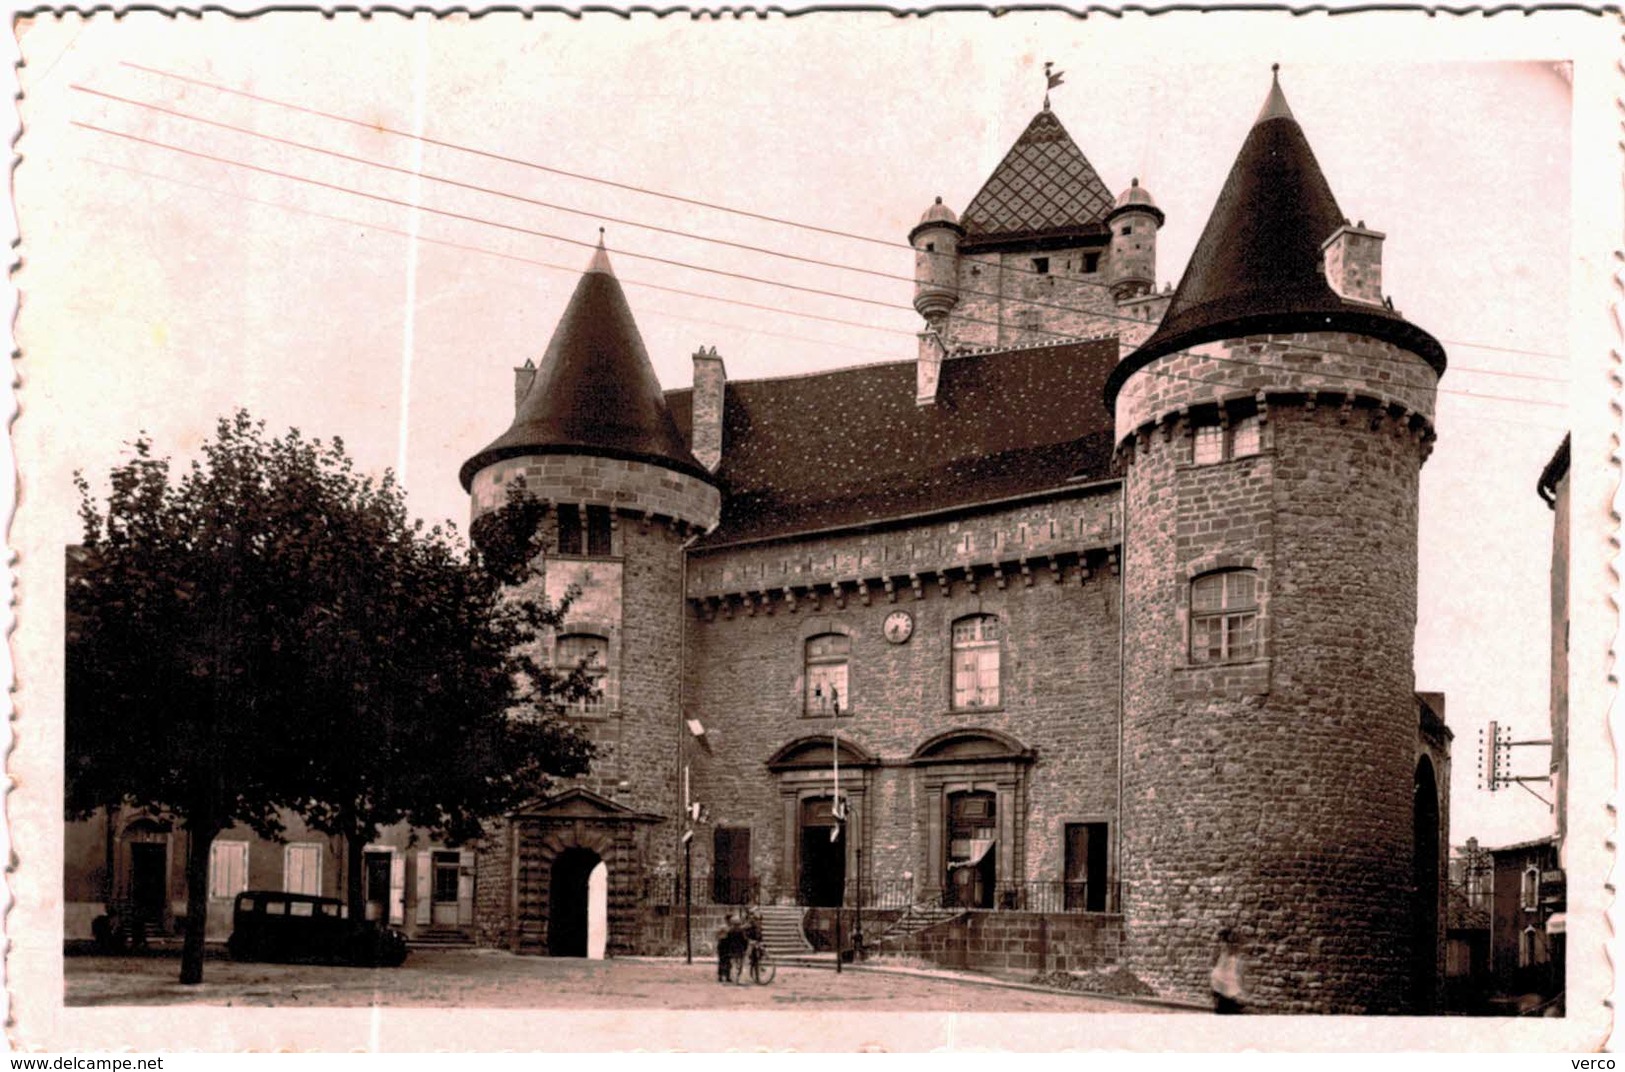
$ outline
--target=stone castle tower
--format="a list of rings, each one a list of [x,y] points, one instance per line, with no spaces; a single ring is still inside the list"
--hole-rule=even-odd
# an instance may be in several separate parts
[[[1412,1007],[1418,960],[1431,958],[1411,896],[1430,864],[1412,867],[1426,817],[1412,790],[1434,782],[1417,757],[1417,710],[1413,679],[1419,470],[1429,451],[1436,386],[1446,362],[1439,342],[1395,313],[1381,294],[1379,233],[1347,223],[1277,82],[1246,139],[1162,323],[1110,376],[1106,388],[1125,485],[1122,877],[1129,966],[1159,992],[1205,997],[1218,932],[1230,927],[1254,966],[1248,985],[1257,1003],[1279,1011],[1392,1012]]]
[[[635,916],[646,862],[674,850],[651,842],[650,829],[678,809],[679,655],[674,640],[682,631],[683,547],[688,537],[716,526],[721,503],[716,481],[690,450],[673,419],[620,286],[600,245],[568,304],[538,368],[518,369],[516,416],[508,430],[463,465],[460,475],[476,519],[503,503],[515,479],[548,505],[542,584],[552,601],[577,591],[551,654],[556,666],[569,670],[587,659],[602,695],[574,713],[600,749],[591,774],[573,789],[515,817],[496,850],[481,854],[480,894],[513,932],[486,937],[523,951],[569,952],[579,936],[547,921],[561,919],[559,889],[585,887],[583,870],[607,866],[609,952],[629,952],[635,944]],[[518,876],[511,910],[500,908]]]
[[[1155,294],[1157,232],[1165,218],[1137,177],[1116,200],[1046,102],[959,217],[938,197],[909,234],[916,253],[915,307],[927,324],[920,334],[918,399],[922,405],[933,400],[943,358],[974,350],[1055,344],[1070,339],[1117,334],[1130,346],[1146,338],[1166,306],[1168,296]]]

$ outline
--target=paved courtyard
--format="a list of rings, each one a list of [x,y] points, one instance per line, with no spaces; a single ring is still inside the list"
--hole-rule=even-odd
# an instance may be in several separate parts
[[[599,961],[526,957],[485,950],[415,950],[402,968],[390,969],[236,963],[225,959],[209,959],[201,986],[178,985],[178,959],[171,957],[68,957],[65,961],[65,1004],[72,1006],[147,1005],[190,1003],[241,1006],[333,1007],[362,1006],[561,1009],[766,1010],[848,1008],[874,1012],[1161,1012],[1167,1009],[1069,993],[1015,989],[973,981],[876,970],[848,971],[838,975],[831,969],[783,967],[769,986],[722,986],[715,981],[715,962],[626,959]]]

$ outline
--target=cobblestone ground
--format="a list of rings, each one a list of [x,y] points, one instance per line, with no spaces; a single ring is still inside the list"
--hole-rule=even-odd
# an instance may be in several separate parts
[[[179,986],[176,957],[68,957],[65,961],[65,1004],[72,1006],[149,1005],[192,1003],[238,1006],[365,1006],[572,1009],[660,1009],[683,1010],[851,1008],[867,1011],[958,1012],[1159,1012],[1159,1008],[1067,993],[1017,990],[968,981],[867,970],[837,974],[829,969],[782,967],[770,986],[726,986],[716,983],[714,962],[686,965],[682,961],[553,959],[474,950],[414,950],[404,967],[391,969],[236,963],[218,958],[206,962],[203,985]]]

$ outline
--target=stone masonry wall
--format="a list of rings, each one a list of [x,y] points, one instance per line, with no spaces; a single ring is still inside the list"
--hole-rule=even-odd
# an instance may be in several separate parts
[[[1053,914],[973,911],[941,924],[921,930],[894,946],[886,945],[885,953],[918,957],[947,968],[1005,974],[1034,974],[1051,971],[1082,972],[1119,963],[1123,940],[1123,917],[1103,914]]]
[[[1083,247],[1039,252],[991,252],[959,257],[959,299],[948,320],[944,340],[949,350],[1051,344],[1064,337],[1086,337],[1116,333],[1120,325],[1118,306],[1106,283],[1105,250],[1095,246],[1089,251],[1101,254],[1096,273],[1083,273]],[[1050,273],[1039,276],[1031,269],[1034,256],[1049,257]]]
[[[805,590],[842,583],[848,598],[862,598],[856,582],[867,579],[870,598],[886,600],[885,578],[911,598],[909,576],[944,570],[1004,564],[1012,583],[1025,583],[1019,566],[1024,560],[1043,574],[1048,556],[1075,555],[1078,551],[1107,549],[1119,543],[1117,496],[1093,494],[1021,505],[977,515],[923,522],[910,527],[740,546],[692,555],[688,572],[688,595],[695,599],[792,589]]]
[[[720,515],[720,493],[714,486],[691,476],[651,463],[585,455],[548,454],[510,458],[486,466],[475,475],[470,489],[473,520],[505,503],[508,485],[522,475],[531,494],[544,501],[597,505],[679,520],[703,529],[715,528]]]
[[[850,591],[839,604],[827,591],[816,602],[804,594],[793,606],[780,594],[757,604],[753,613],[734,603],[725,613],[690,614],[687,625],[686,712],[706,726],[705,744],[691,749],[696,797],[705,803],[710,824],[751,828],[752,875],[762,881],[764,902],[795,893],[783,887],[796,830],[780,796],[780,779],[765,764],[780,748],[805,737],[828,739],[834,719],[804,713],[805,640],[832,630],[850,635],[849,714],[839,719],[841,737],[880,760],[876,768],[842,772],[843,789],[861,788],[865,886],[914,879],[917,889],[938,884],[941,861],[927,859],[924,779],[928,770],[906,762],[922,744],[944,731],[981,729],[1006,733],[1038,754],[1026,771],[1025,815],[1009,816],[1026,853],[1020,874],[1001,873],[998,880],[1059,881],[1063,876],[1063,823],[1105,821],[1115,829],[1118,677],[1117,578],[1097,551],[1086,576],[1073,556],[1058,570],[1011,571],[1002,587],[986,572],[968,581],[961,569],[940,575],[936,558],[917,562],[926,578],[917,591],[905,581],[894,587],[895,602],[876,584],[867,604]],[[996,613],[1003,624],[1000,707],[970,711],[951,709],[951,624],[962,615]],[[879,538],[851,535],[783,545],[772,553],[797,561],[859,562]],[[702,579],[737,569],[765,550],[741,550],[741,563],[698,558],[690,572],[692,597],[710,586]],[[897,609],[914,615],[914,636],[904,644],[889,643],[881,623]],[[965,522],[1012,531],[1032,524],[1031,507]],[[695,871],[710,872],[711,837],[703,830],[695,843]],[[1117,497],[1105,488],[1090,509],[1104,511]],[[918,529],[883,538],[923,537]]]
[[[1412,665],[1416,603],[1417,483],[1423,445],[1402,427],[1349,418],[1332,407],[1275,406],[1268,411],[1262,455],[1193,467],[1184,429],[1136,437],[1127,475],[1125,632],[1133,638],[1125,678],[1125,907],[1130,965],[1164,996],[1203,1000],[1220,927],[1234,927],[1244,949],[1254,1001],[1275,1011],[1398,1012],[1407,999],[1412,790],[1417,728]],[[1190,579],[1213,568],[1258,570],[1260,650],[1251,662],[1193,669],[1189,664],[1187,603]],[[1120,431],[1161,414],[1135,407],[1165,388],[1133,377],[1119,402]],[[1384,366],[1390,378],[1411,376],[1403,367]],[[1416,407],[1430,413],[1430,400],[1417,392]]]
[[[1361,393],[1401,407],[1431,422],[1438,375],[1416,356],[1382,340],[1341,333],[1321,332],[1254,336],[1206,344],[1158,358],[1125,382],[1116,402],[1116,438],[1120,444],[1136,430],[1181,408],[1252,395],[1259,391],[1292,392]]]

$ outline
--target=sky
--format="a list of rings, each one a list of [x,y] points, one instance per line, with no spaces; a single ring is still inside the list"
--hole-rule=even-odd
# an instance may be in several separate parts
[[[1528,18],[1515,48],[1473,50],[1441,37],[1422,15],[1368,21],[1225,16],[1224,34],[1210,15],[1084,20],[1055,15],[935,14],[926,19],[845,13],[756,20],[488,16],[438,20],[290,14],[171,20],[134,12],[120,20],[47,17],[22,28],[23,135],[14,189],[23,239],[19,443],[23,506],[58,544],[77,540],[71,472],[105,475],[143,430],[164,454],[189,457],[221,416],[242,405],[271,426],[342,439],[364,469],[396,469],[420,517],[467,521],[457,468],[508,426],[514,365],[540,357],[601,227],[663,385],[687,386],[693,350],[714,345],[737,380],[913,357],[910,228],[936,196],[961,211],[1042,103],[1044,61],[1066,72],[1052,108],[1112,191],[1138,177],[1167,215],[1159,240],[1159,281],[1176,282],[1269,85],[1271,62],[1346,215],[1385,233],[1384,288],[1407,317],[1443,340],[1452,366],[1440,385],[1437,446],[1422,475],[1417,688],[1445,693],[1455,740],[1452,839],[1501,844],[1551,832],[1548,809],[1524,791],[1475,789],[1477,732],[1492,718],[1524,737],[1547,736],[1550,515],[1534,484],[1567,428],[1587,365],[1571,365],[1575,232],[1571,114],[1570,23]],[[1519,749],[1520,772],[1544,773],[1544,750]]]

